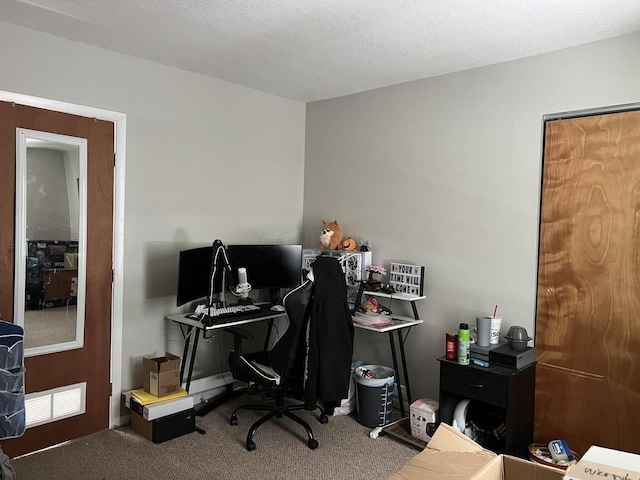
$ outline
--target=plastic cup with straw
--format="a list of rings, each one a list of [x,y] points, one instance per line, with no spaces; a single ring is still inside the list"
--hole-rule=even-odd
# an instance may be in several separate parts
[[[496,317],[497,313],[498,305],[496,304],[491,318],[490,329],[490,337],[489,341],[490,345],[494,345],[499,343],[501,323],[502,319]]]

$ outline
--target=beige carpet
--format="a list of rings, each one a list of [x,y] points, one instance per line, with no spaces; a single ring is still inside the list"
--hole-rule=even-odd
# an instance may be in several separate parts
[[[360,425],[353,416],[330,417],[327,424],[320,424],[312,412],[301,411],[301,416],[309,422],[320,447],[312,451],[306,445],[306,435],[300,426],[285,418],[268,422],[261,426],[254,438],[258,448],[251,452],[245,451],[244,444],[248,428],[260,415],[256,412],[244,410],[239,413],[237,426],[231,426],[228,421],[233,405],[263,400],[242,395],[203,417],[197,417],[196,424],[206,430],[205,436],[196,432],[161,444],[153,444],[127,427],[88,436],[66,445],[12,461],[18,479],[142,479],[163,480],[186,479],[239,479],[352,480],[357,479],[370,480],[383,479],[400,468],[418,452],[383,435],[375,439],[368,438],[371,429]]]
[[[76,334],[76,327],[77,309],[76,305],[68,305],[70,306],[55,307],[37,310],[25,310],[25,328],[24,347],[29,348],[67,342],[75,340]]]

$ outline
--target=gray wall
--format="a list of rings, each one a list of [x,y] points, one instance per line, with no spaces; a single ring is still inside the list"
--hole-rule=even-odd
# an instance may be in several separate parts
[[[304,243],[315,246],[323,218],[340,220],[347,235],[372,241],[374,262],[388,266],[390,261],[402,259],[426,266],[426,300],[419,303],[419,312],[425,323],[412,331],[406,344],[414,398],[438,396],[438,357],[444,354],[445,331],[456,331],[460,321],[475,323],[475,316],[491,314],[495,303],[503,320],[503,334],[510,325],[523,325],[533,335],[535,313],[539,198],[541,175],[542,118],[544,114],[640,102],[640,33],[524,59],[320,102],[307,105],[304,211]],[[356,332],[356,358],[391,365],[387,335]],[[400,313],[405,306],[396,304],[391,308]]]
[[[180,249],[209,244],[218,237],[226,243],[299,242],[302,222],[305,104],[214,79],[76,43],[0,22],[0,90],[30,95],[125,113],[127,118],[125,217],[124,236],[124,307],[122,389],[141,387],[141,357],[147,355],[162,355],[166,350],[182,356],[182,341],[178,327],[166,323],[163,316],[177,310],[175,303],[177,254]],[[199,346],[197,365],[210,369],[196,374],[216,373],[225,347],[215,341]]]

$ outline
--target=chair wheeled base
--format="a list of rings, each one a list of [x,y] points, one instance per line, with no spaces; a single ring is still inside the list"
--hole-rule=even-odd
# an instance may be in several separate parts
[[[296,410],[301,410],[305,408],[304,404],[288,405],[284,405],[284,396],[281,389],[277,389],[275,393],[275,404],[271,405],[260,405],[256,404],[238,406],[232,413],[230,419],[230,425],[238,425],[237,412],[244,409],[268,412],[251,426],[247,434],[245,447],[249,451],[255,450],[256,446],[253,438],[258,428],[273,417],[280,418],[284,416],[301,425],[305,430],[308,436],[307,445],[312,451],[318,447],[318,441],[314,438],[312,429],[307,422],[292,412]],[[321,413],[318,419],[320,423],[324,424],[328,422],[328,417],[320,407],[315,407],[320,409]]]

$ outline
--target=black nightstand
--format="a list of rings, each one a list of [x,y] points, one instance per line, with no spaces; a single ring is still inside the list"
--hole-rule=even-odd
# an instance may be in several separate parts
[[[498,453],[503,453],[528,459],[528,448],[533,440],[533,431],[535,388],[535,363],[519,370],[498,366],[483,367],[472,365],[459,365],[456,361],[448,360],[444,356],[439,358],[440,364],[440,404],[439,409],[440,421],[452,425],[454,410],[460,400],[470,399],[475,410],[484,410],[487,416],[497,420],[498,424],[503,423],[506,428],[504,436],[499,439],[495,438],[491,441],[487,441],[483,446]]]

